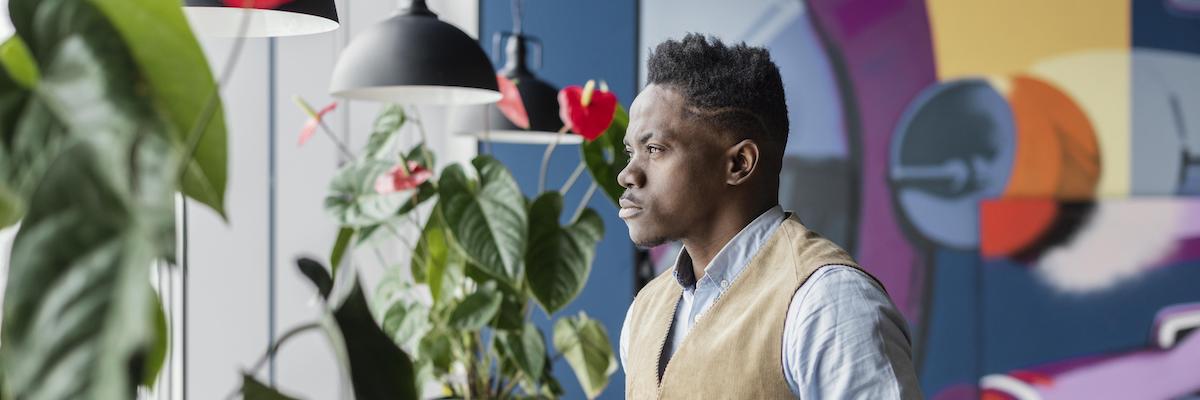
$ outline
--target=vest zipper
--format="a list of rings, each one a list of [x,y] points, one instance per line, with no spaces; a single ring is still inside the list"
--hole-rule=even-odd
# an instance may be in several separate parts
[[[666,365],[663,364],[663,359],[665,347],[665,343],[673,334],[673,324],[676,318],[675,315],[678,309],[680,299],[682,292],[680,291],[673,302],[672,311],[667,323],[667,327],[664,334],[659,342],[655,365],[656,383],[656,399],[662,399],[663,379],[670,360],[667,360]]]

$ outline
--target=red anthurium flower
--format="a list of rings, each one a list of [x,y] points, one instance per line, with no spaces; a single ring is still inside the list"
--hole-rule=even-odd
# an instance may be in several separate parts
[[[496,105],[504,116],[515,125],[523,129],[529,129],[530,124],[528,115],[515,82],[502,75],[497,75],[498,84],[502,97]]]
[[[261,9],[273,9],[283,4],[291,2],[293,0],[223,0],[223,3],[228,6],[235,7],[245,7]]]
[[[298,145],[303,145],[312,137],[316,130],[320,125],[321,121],[326,114],[336,109],[337,103],[331,103],[323,108],[319,111],[313,111],[308,105],[301,100],[297,99],[297,101],[305,110],[310,116],[301,131],[299,139]]]
[[[407,165],[410,172],[406,172],[402,165],[398,164],[390,170],[388,174],[378,177],[375,182],[376,193],[385,194],[414,189],[432,177],[432,172],[426,169],[415,161],[409,161]]]
[[[584,89],[578,86],[569,86],[560,90],[558,97],[560,108],[560,117],[567,127],[587,140],[592,141],[602,135],[612,122],[616,108],[617,100],[615,95],[607,90],[607,85],[602,83],[600,90],[595,90],[593,81],[589,81]]]

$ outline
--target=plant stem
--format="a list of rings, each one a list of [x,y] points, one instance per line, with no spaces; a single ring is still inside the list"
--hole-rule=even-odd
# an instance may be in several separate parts
[[[271,346],[265,354],[263,354],[250,370],[245,372],[249,375],[255,375],[266,363],[274,354],[276,354],[283,344],[293,337],[309,330],[321,328],[321,324],[317,322],[311,322],[293,328],[281,335],[279,339]],[[234,399],[244,387],[240,386],[227,396],[228,399]]]
[[[346,161],[354,159],[354,155],[348,148],[332,131],[326,124],[323,119],[317,118],[318,125],[321,129],[331,140],[346,159]]]
[[[540,168],[538,192],[539,194],[545,191],[545,183],[549,160],[554,150],[567,130],[568,128],[565,126],[559,130],[555,137],[555,139],[552,143],[548,145],[543,155]]]
[[[571,219],[571,221],[575,221],[581,216],[582,212],[586,209],[589,202],[594,193],[598,187],[597,183],[593,181],[589,187],[586,193],[580,202]]]
[[[586,167],[585,160],[581,158],[580,162],[570,176],[567,181],[564,185],[559,191],[559,193],[565,195],[571,188]]]

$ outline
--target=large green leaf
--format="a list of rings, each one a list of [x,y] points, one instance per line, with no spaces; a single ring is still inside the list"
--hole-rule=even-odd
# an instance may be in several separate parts
[[[183,176],[182,193],[212,208],[219,214],[224,215],[224,199],[227,175],[227,146],[226,129],[221,101],[216,92],[216,84],[206,58],[183,13],[178,0],[89,0],[107,16],[126,43],[131,43],[130,49],[140,71],[147,83],[157,109],[166,114],[166,120],[175,139],[176,150],[183,150],[188,135],[201,119],[210,100],[215,102],[201,138]]]
[[[500,162],[488,156],[480,156],[471,161],[478,172],[479,181],[468,178],[462,167],[456,164],[449,167],[443,172],[439,185],[440,206],[446,218],[446,222],[458,243],[472,262],[483,272],[509,286],[518,288],[522,272],[527,228],[525,200],[512,176]]]
[[[500,331],[496,333],[499,347],[506,356],[513,361],[531,382],[537,382],[541,380],[546,364],[547,353],[546,352],[545,341],[540,330],[534,324],[526,322],[522,329],[514,331]]]
[[[6,392],[15,398],[129,398],[155,360],[149,359],[155,339],[150,293],[145,287],[152,259],[173,254],[173,203],[174,177],[170,172],[175,162],[171,138],[144,88],[144,83],[123,42],[103,14],[88,2],[63,0],[16,0],[10,3],[14,24],[36,59],[41,76],[34,93],[21,107],[20,117],[4,124],[9,145],[4,174],[16,194],[28,198],[28,211],[14,245],[5,295],[1,356]]]
[[[475,331],[481,329],[496,316],[502,300],[501,293],[497,290],[494,281],[479,286],[475,292],[468,295],[461,302],[456,305],[451,314],[449,321],[450,326],[456,329],[467,331]]]
[[[628,115],[623,106],[617,104],[614,118],[610,126],[600,137],[593,141],[585,141],[580,147],[582,156],[593,179],[601,188],[614,205],[618,205],[618,201],[625,188],[617,182],[617,176],[628,162],[628,157],[625,152],[623,142],[629,119]]]
[[[529,248],[526,254],[527,278],[530,289],[548,315],[557,311],[574,299],[582,290],[588,279],[597,242],[605,235],[602,219],[594,210],[587,209],[567,227],[561,227],[558,223],[564,200],[559,192],[545,192],[535,200],[530,208]]]
[[[615,372],[617,365],[606,331],[599,322],[589,318],[585,313],[581,312],[576,316],[561,318],[554,324],[554,346],[563,355],[574,372],[587,397],[591,399],[597,397],[608,383],[610,376]]]
[[[285,395],[275,389],[268,386],[258,381],[252,376],[247,374],[243,374],[243,380],[241,392],[244,400],[296,400],[296,398]]]
[[[131,367],[130,360],[147,355],[154,342],[151,291],[146,288],[149,269],[156,252],[153,247],[155,230],[137,213],[142,212],[124,189],[130,186],[121,180],[128,174],[108,156],[114,152],[108,146],[123,147],[98,135],[95,139],[72,141],[48,170],[32,198],[31,206],[14,243],[5,296],[2,333],[4,345],[0,351],[6,389],[15,398],[59,399],[74,398],[133,398],[133,384],[141,382],[145,372]]]
[[[327,300],[332,308],[337,331],[329,333],[331,337],[340,339],[333,342],[341,348],[335,352],[345,355],[349,363],[349,369],[355,397],[361,399],[413,399],[417,397],[414,366],[407,354],[396,345],[374,320],[358,281],[352,274],[340,274],[338,280],[353,279],[352,286],[340,302],[332,295]],[[297,263],[321,266],[307,270],[327,271],[314,260],[301,258]],[[318,278],[313,283],[320,285],[324,278]]]
[[[387,161],[368,159],[360,159],[346,165],[340,169],[330,185],[330,193],[325,200],[325,208],[342,226],[363,227],[383,223],[398,212],[401,206],[413,195],[413,191],[379,193],[374,186],[378,178],[387,174],[395,164]]]

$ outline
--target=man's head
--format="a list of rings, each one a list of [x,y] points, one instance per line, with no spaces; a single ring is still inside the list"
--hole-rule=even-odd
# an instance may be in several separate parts
[[[706,229],[705,223],[724,211],[758,211],[777,202],[780,169],[789,126],[781,77],[767,50],[743,45],[727,46],[716,39],[690,33],[680,41],[669,40],[658,45],[651,55],[648,64],[648,86],[635,98],[630,111],[630,124],[625,136],[626,148],[631,160],[617,179],[627,190],[621,201],[621,216],[629,226],[631,238],[637,245],[646,247],[689,237],[697,229]]]

